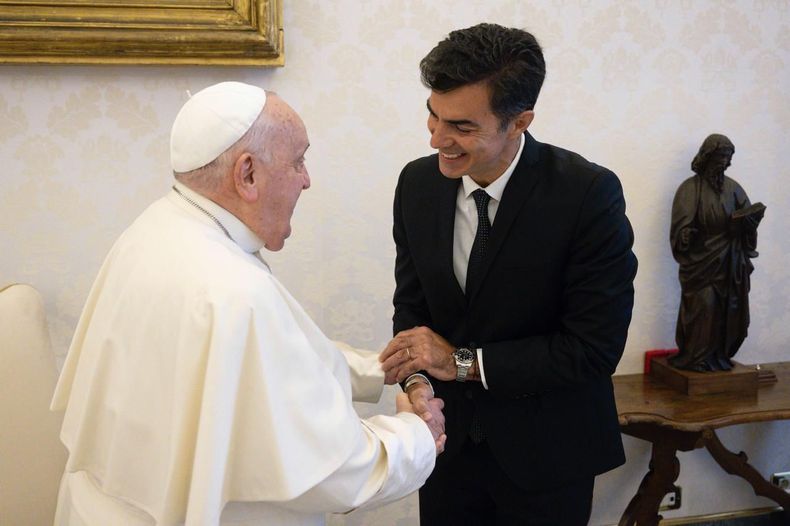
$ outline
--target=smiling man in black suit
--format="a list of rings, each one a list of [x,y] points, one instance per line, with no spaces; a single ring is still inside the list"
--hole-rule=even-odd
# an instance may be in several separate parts
[[[619,180],[613,173],[572,152],[536,141],[527,131],[534,118],[534,107],[546,72],[540,45],[530,33],[487,23],[452,32],[421,61],[422,81],[431,91],[427,104],[430,144],[438,153],[411,162],[403,169],[396,189],[393,232],[396,245],[394,338],[381,357],[390,382],[401,381],[417,408],[435,391],[445,402],[447,448],[420,494],[421,525],[506,524],[574,526],[589,522],[594,477],[624,463],[611,379],[625,345],[633,304],[633,281],[638,263],[632,251],[633,237]]]

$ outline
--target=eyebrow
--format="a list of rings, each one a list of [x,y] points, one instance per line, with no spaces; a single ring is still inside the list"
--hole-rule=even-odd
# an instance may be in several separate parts
[[[467,119],[462,119],[452,120],[446,119],[445,122],[455,126],[460,126],[462,125],[475,127],[479,128],[479,125],[475,122],[471,120]],[[426,100],[426,105],[429,112],[433,117],[439,118],[433,110],[430,104],[430,99]]]

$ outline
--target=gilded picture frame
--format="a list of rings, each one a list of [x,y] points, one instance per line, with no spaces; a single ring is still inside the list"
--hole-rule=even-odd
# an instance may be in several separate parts
[[[56,2],[48,0],[0,0],[0,63],[83,64],[134,64],[276,66],[284,65],[282,0],[71,0]]]

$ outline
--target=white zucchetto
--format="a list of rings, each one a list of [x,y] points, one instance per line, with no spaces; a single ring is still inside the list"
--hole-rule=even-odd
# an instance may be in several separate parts
[[[223,82],[208,87],[193,95],[183,106],[175,118],[171,132],[170,148],[172,169],[176,172],[188,172],[202,167],[211,162],[241,138],[250,128],[262,111],[266,101],[266,93],[262,88],[239,82]]]

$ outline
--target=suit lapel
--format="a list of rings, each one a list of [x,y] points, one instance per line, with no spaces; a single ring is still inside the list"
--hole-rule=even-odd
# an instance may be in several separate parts
[[[486,251],[480,270],[480,278],[476,280],[472,289],[467,291],[467,297],[470,304],[478,293],[490,270],[493,262],[506,239],[515,220],[527,199],[538,179],[535,169],[538,159],[538,144],[529,133],[525,131],[525,145],[520,159],[503,193],[490,234]]]
[[[437,231],[434,240],[437,257],[437,263],[441,266],[438,275],[449,282],[445,284],[451,291],[451,299],[460,306],[465,306],[464,294],[455,276],[453,260],[454,227],[457,196],[460,179],[449,179],[439,173],[441,180],[437,201],[428,205],[435,210],[437,215]]]
[[[456,200],[458,185],[458,180],[447,179],[442,176],[443,182],[437,202],[430,204],[435,208],[437,215],[437,236],[434,240],[438,253],[440,254],[441,264],[444,270],[449,267],[452,271],[452,259]]]

